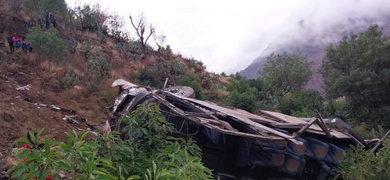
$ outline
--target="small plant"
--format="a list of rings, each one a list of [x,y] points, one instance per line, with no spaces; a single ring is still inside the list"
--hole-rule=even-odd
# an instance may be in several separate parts
[[[140,44],[132,41],[128,42],[120,42],[116,44],[116,46],[118,50],[125,58],[133,60],[137,60],[140,59],[142,52],[142,50]]]
[[[80,50],[83,55],[86,61],[87,60],[88,60],[89,53],[93,50],[94,47],[91,42],[88,41],[88,42],[83,43],[80,49]]]
[[[180,74],[184,73],[184,65],[177,60],[175,60],[171,62],[171,73],[174,74]]]
[[[61,86],[64,88],[68,88],[72,87],[76,85],[78,81],[78,78],[75,74],[71,73],[73,74],[66,73],[64,77],[61,80]]]
[[[78,43],[76,39],[72,37],[71,37],[68,42],[68,51],[73,54],[77,53],[76,52],[76,49],[78,45]]]

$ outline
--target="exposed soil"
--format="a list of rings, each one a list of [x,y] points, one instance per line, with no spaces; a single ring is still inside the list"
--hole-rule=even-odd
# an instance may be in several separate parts
[[[104,121],[104,115],[97,115],[90,112],[99,111],[95,108],[97,98],[93,96],[86,98],[81,97],[77,98],[77,94],[81,94],[82,89],[75,87],[69,90],[60,92],[54,92],[47,81],[48,72],[44,72],[41,67],[28,65],[28,55],[21,52],[13,53],[5,56],[0,54],[0,172],[9,166],[6,159],[10,154],[13,147],[19,147],[22,145],[13,143],[17,138],[26,137],[27,131],[38,131],[44,127],[43,135],[57,141],[62,141],[66,140],[66,136],[65,132],[69,132],[74,129],[79,132],[83,130],[92,129],[101,125]],[[63,118],[70,115],[76,116],[75,121],[64,120]],[[91,116],[96,116],[94,120]]]

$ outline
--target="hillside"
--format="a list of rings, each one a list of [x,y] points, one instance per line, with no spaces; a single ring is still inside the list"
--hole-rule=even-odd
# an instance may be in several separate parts
[[[267,56],[273,52],[276,53],[282,53],[286,52],[292,54],[296,54],[307,57],[312,63],[313,61],[312,68],[313,76],[306,86],[306,88],[322,91],[324,87],[322,75],[319,72],[323,61],[325,57],[325,49],[331,44],[337,44],[344,36],[348,36],[352,32],[357,34],[366,30],[371,25],[378,24],[383,30],[383,34],[390,34],[390,19],[388,16],[384,16],[377,19],[349,19],[348,21],[338,24],[329,25],[328,30],[324,30],[322,33],[318,34],[309,31],[311,27],[303,26],[298,27],[303,34],[299,34],[297,38],[286,39],[285,41],[281,40],[270,44],[268,46],[264,51],[260,52],[260,56],[255,59],[249,66],[239,72],[243,76],[250,79],[254,79],[260,77],[259,73],[267,61]],[[303,33],[308,32],[307,35]]]
[[[179,83],[192,83],[204,89],[204,93],[207,98],[215,99],[219,97],[214,90],[220,88],[229,81],[227,77],[220,80],[219,76],[209,73],[201,62],[194,59],[185,58],[180,55],[172,53],[168,46],[156,51],[148,46],[146,52],[141,52],[137,41],[132,38],[120,41],[110,33],[102,35],[96,32],[80,29],[72,17],[58,16],[59,30],[33,28],[40,25],[26,11],[20,10],[16,13],[9,7],[3,6],[0,10],[0,44],[0,94],[0,172],[4,169],[5,158],[10,152],[11,148],[15,146],[14,141],[20,137],[25,137],[28,131],[38,131],[44,127],[44,135],[53,139],[63,141],[65,137],[65,133],[73,130],[80,131],[98,128],[105,122],[107,108],[111,106],[117,94],[117,89],[111,87],[112,82],[116,79],[121,78],[139,84],[160,88],[168,77],[168,86],[175,85]],[[45,49],[40,49],[35,46],[32,53],[26,53],[19,50],[11,54],[6,38],[9,33],[17,33],[27,37],[27,42],[34,38],[32,34],[39,35],[43,38],[52,37],[45,41],[50,41],[56,38],[65,45],[55,55]],[[6,1],[0,1],[3,4],[7,5]],[[186,76],[187,80],[179,79]],[[75,24],[69,25],[70,20]],[[55,46],[59,43],[48,46]]]

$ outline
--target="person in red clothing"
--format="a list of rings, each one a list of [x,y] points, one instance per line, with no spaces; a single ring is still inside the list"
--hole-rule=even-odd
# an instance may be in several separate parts
[[[20,39],[17,33],[14,33],[12,39],[12,40],[14,44],[15,49],[18,49],[20,46]]]

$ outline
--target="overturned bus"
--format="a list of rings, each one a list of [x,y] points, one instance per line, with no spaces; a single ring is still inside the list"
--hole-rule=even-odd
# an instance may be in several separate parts
[[[345,150],[351,145],[368,147],[367,143],[350,127],[339,119],[322,119],[320,115],[315,118],[303,119],[275,112],[262,110],[260,114],[253,114],[241,109],[222,107],[210,102],[195,99],[193,89],[189,87],[179,86],[157,90],[133,84],[120,79],[114,82],[113,86],[119,87],[119,94],[115,101],[114,105],[110,108],[105,127],[106,131],[114,130],[121,131],[121,118],[136,108],[137,104],[155,102],[159,105],[161,111],[169,122],[173,123],[175,127],[175,135],[194,138],[202,150],[202,160],[205,166],[213,170],[214,174],[221,179],[328,179],[334,175],[334,170],[343,158]]]

